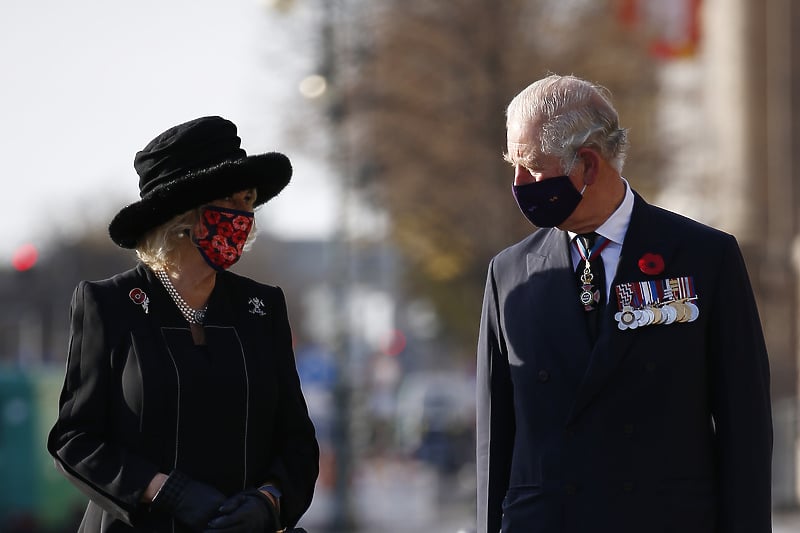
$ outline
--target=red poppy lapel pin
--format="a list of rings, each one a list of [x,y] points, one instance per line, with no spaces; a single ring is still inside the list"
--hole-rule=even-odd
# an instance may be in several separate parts
[[[652,253],[646,253],[639,259],[638,264],[639,268],[644,274],[652,276],[661,274],[664,270],[665,265],[663,258],[660,254]]]
[[[145,313],[148,314],[149,310],[149,297],[139,288],[134,288],[129,292],[129,296],[132,301],[137,305],[141,305]]]

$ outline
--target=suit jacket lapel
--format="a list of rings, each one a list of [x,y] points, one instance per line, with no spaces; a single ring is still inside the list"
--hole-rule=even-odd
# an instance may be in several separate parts
[[[634,205],[629,226],[623,244],[619,263],[602,321],[601,331],[593,350],[588,369],[573,406],[569,420],[574,420],[608,382],[622,362],[628,355],[635,344],[637,337],[635,330],[620,331],[613,315],[619,310],[614,287],[621,283],[636,282],[661,277],[645,275],[638,266],[639,259],[646,253],[655,253],[661,255],[667,265],[678,244],[667,228],[660,224],[657,213],[634,191]]]
[[[554,353],[553,362],[568,370],[577,382],[582,379],[591,346],[583,310],[579,304],[576,280],[570,252],[568,233],[554,229],[539,229],[548,232],[538,247],[526,254],[528,279],[536,279],[536,283],[531,285],[526,300],[533,307],[524,315],[531,317],[544,344]]]

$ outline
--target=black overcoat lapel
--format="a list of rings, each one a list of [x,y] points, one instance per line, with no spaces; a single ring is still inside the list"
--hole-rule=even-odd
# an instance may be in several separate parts
[[[556,229],[542,230],[547,232],[538,248],[533,249],[527,253],[528,293],[526,300],[535,307],[522,315],[531,317],[534,322],[531,326],[542,337],[536,340],[549,349],[542,352],[554,353],[552,363],[566,372],[577,385],[585,372],[591,344],[583,310],[579,304],[578,289],[570,252],[569,236],[566,232]]]
[[[615,274],[602,323],[602,330],[592,352],[588,369],[573,406],[569,420],[574,420],[592,400],[607,384],[621,364],[631,352],[638,336],[634,330],[620,331],[613,315],[619,310],[614,288],[621,283],[635,282],[658,278],[663,276],[649,276],[640,270],[638,263],[644,254],[653,253],[661,255],[667,265],[679,244],[667,225],[662,224],[657,212],[634,191],[634,205],[629,226],[624,241],[616,274]]]

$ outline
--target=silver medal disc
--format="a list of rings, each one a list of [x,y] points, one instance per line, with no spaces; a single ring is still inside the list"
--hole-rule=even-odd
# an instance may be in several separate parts
[[[671,324],[675,321],[677,317],[677,313],[675,309],[669,305],[665,305],[665,306],[661,308],[662,315],[664,315],[665,319],[663,323],[666,324]]]
[[[592,292],[588,290],[584,289],[580,294],[580,301],[584,306],[592,304],[594,301],[594,296]]]
[[[695,321],[699,316],[699,309],[697,305],[690,301],[684,302],[690,313],[689,320],[687,321],[691,322]]]

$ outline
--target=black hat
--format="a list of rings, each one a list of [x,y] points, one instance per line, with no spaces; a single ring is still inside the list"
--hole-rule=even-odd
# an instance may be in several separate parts
[[[240,147],[241,140],[233,123],[221,117],[211,116],[197,119],[171,128],[155,138],[135,156],[134,167],[139,177],[140,200],[125,207],[114,217],[109,226],[110,238],[123,248],[135,248],[139,239],[150,230],[189,210],[239,191],[252,188],[257,190],[256,206],[261,205],[278,194],[289,182],[292,172],[290,161],[285,155],[274,152],[250,156]]]

